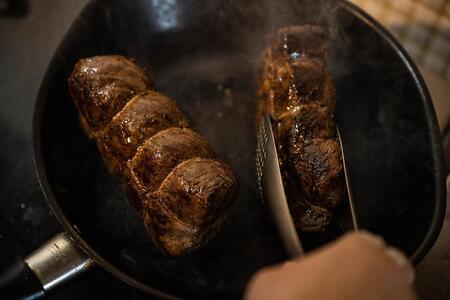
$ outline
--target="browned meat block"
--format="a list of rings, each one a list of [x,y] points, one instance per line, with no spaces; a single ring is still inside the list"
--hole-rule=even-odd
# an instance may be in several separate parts
[[[337,140],[335,127],[329,108],[313,104],[308,105],[303,105],[281,120],[277,132],[279,136],[278,140],[283,144],[287,151],[287,156],[283,158],[290,161],[292,173],[296,174],[302,185],[304,192],[309,197],[311,203],[330,208],[335,207],[344,196],[345,191],[344,186],[343,168],[341,158],[340,146]],[[285,161],[283,165],[289,165]]]
[[[149,205],[144,215],[144,224],[147,231],[154,244],[164,253],[171,256],[181,256],[189,253],[203,246],[211,240],[221,228],[226,218],[224,215],[218,217],[216,221],[210,225],[200,229],[198,227],[187,224],[179,220],[170,212],[161,207],[157,201]]]
[[[259,102],[259,113],[267,111],[272,117],[280,164],[289,204],[296,226],[303,231],[321,231],[330,223],[332,211],[345,196],[345,185],[340,147],[332,115],[335,99],[334,83],[326,66],[327,50],[327,35],[323,29],[317,26],[306,25],[281,28],[273,38],[268,48],[263,51],[257,81]]]
[[[203,245],[216,234],[224,217],[224,213],[230,205],[237,191],[237,182],[230,168],[217,160],[205,158],[193,158],[178,165],[167,177],[156,192],[149,194],[143,210],[144,220],[146,227],[152,238],[165,252],[171,255],[181,255],[191,251]]]
[[[325,139],[334,138],[336,135],[335,125],[332,119],[331,113],[328,107],[322,106],[315,104],[311,104],[307,105],[302,105],[291,111],[279,120],[277,128],[278,138],[284,143],[289,143],[293,145],[301,144],[307,142],[313,138],[320,138]]]
[[[293,175],[297,177],[308,200],[312,204],[321,206],[327,208],[333,208],[342,200],[345,195],[345,183],[343,175],[343,170],[340,146],[337,141],[329,139],[313,139],[311,143],[302,145],[290,145],[289,150],[289,155],[293,161],[293,165],[295,172]]]
[[[73,71],[68,80],[69,91],[75,103],[79,110],[81,123],[84,129],[90,137],[95,137],[96,133],[105,127],[115,114],[117,114],[132,97],[149,89],[153,89],[153,85],[143,69],[137,65],[131,60],[123,56],[115,55],[97,56],[79,60],[75,66]]]
[[[153,241],[168,255],[181,255],[193,251],[214,237],[221,227],[226,217],[228,208],[235,197],[237,189],[236,180],[229,167],[213,159],[214,155],[205,139],[189,129],[189,122],[173,101],[158,92],[152,91],[153,87],[144,70],[123,56],[98,56],[80,60],[76,65],[68,81],[71,96],[79,111],[80,123],[88,135],[95,140],[106,164],[113,173],[120,176],[125,186],[132,204],[143,219],[146,227]]]
[[[309,202],[307,197],[298,178],[294,175],[289,174],[287,171],[283,171],[282,176],[289,207],[295,226],[303,231],[308,232],[321,231],[329,224],[332,218],[332,210],[327,208],[314,205]]]
[[[127,185],[127,191],[136,209],[141,213],[142,205],[142,201],[147,193],[151,193],[157,190],[162,182],[171,171],[175,167],[182,162],[195,157],[210,158],[214,157],[213,153],[210,149],[205,139],[189,129],[173,128],[175,127],[161,131],[143,143],[138,149],[136,154],[128,164],[130,172]]]
[[[99,147],[109,167],[116,173],[122,175],[122,171],[125,166],[127,161],[133,157],[137,149],[144,141],[160,131],[172,127],[188,127],[189,123],[185,116],[178,108],[174,102],[165,96],[155,91],[148,91],[144,93],[136,96],[126,104],[123,108],[112,120],[102,133],[98,135],[98,141]]]
[[[335,92],[331,77],[325,67],[326,51],[326,36],[323,30],[317,26],[291,26],[280,30],[273,40],[272,45],[263,52],[261,59],[257,81],[258,87],[257,93],[260,100],[260,110],[267,110],[274,119],[278,119],[285,113],[302,104],[317,103],[333,109],[335,100]]]

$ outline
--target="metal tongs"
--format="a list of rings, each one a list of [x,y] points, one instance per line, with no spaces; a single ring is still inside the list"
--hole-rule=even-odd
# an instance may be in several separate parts
[[[272,213],[277,228],[285,248],[287,252],[292,258],[300,256],[304,253],[303,247],[291,216],[282,180],[277,151],[270,118],[268,114],[264,113],[260,121],[257,133],[257,145],[256,160],[258,187],[262,197]],[[352,217],[352,222],[354,230],[358,230],[358,226],[348,174],[341,140],[339,130],[337,130],[341,148],[344,171],[350,209]]]

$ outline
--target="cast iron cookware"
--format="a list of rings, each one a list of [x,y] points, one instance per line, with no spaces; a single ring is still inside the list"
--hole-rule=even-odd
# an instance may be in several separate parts
[[[96,263],[132,286],[159,297],[209,298],[228,299],[240,297],[251,274],[260,268],[287,259],[274,226],[267,220],[265,209],[258,196],[255,173],[255,98],[254,73],[260,51],[267,44],[267,36],[281,26],[309,23],[325,25],[331,33],[329,65],[337,86],[337,104],[335,116],[345,143],[346,157],[357,211],[361,227],[382,235],[386,241],[407,253],[414,263],[418,263],[432,246],[442,225],[445,208],[443,160],[438,128],[428,92],[417,69],[403,49],[385,29],[359,9],[345,2],[317,1],[153,0],[91,1],[81,13],[56,51],[42,83],[36,104],[33,126],[34,154],[41,185],[49,203],[72,241]],[[234,169],[240,183],[239,194],[230,211],[229,218],[220,234],[206,247],[188,256],[177,258],[166,257],[156,250],[146,235],[142,222],[127,202],[118,180],[108,173],[93,143],[88,140],[80,128],[75,107],[69,97],[66,80],[78,58],[102,54],[122,54],[133,58],[147,70],[161,92],[176,100],[181,108],[192,120],[194,129],[207,138],[218,157]],[[16,271],[16,278],[28,274],[26,282],[35,282],[27,270]],[[313,248],[325,241],[314,237],[306,248]]]

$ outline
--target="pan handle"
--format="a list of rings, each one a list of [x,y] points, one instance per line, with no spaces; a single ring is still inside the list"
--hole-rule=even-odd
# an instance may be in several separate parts
[[[44,298],[60,286],[84,272],[93,267],[95,263],[88,255],[78,248],[66,233],[59,233],[37,249],[24,259],[18,258],[11,262],[9,266],[0,273],[0,299],[22,300],[29,299],[40,299]]]

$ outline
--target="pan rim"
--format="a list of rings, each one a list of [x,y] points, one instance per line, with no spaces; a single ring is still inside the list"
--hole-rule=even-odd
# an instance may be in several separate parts
[[[415,265],[419,264],[432,248],[436,241],[440,233],[445,218],[446,206],[446,194],[444,162],[442,144],[440,137],[440,131],[438,126],[436,114],[432,102],[431,97],[425,82],[416,65],[407,52],[397,39],[393,35],[393,34],[367,13],[357,6],[347,0],[345,0],[343,7],[369,26],[383,39],[387,42],[401,60],[412,76],[420,93],[427,120],[427,124],[431,133],[431,142],[433,159],[436,163],[436,167],[434,170],[436,195],[434,200],[436,203],[432,219],[427,232],[422,241],[410,257],[411,261]]]
[[[41,123],[44,108],[49,89],[47,83],[49,78],[57,66],[55,62],[58,55],[59,51],[68,35],[73,29],[74,24],[77,23],[78,17],[73,22],[71,26],[60,42],[51,59],[41,83],[35,102],[32,119],[32,151],[35,168],[39,183],[46,199],[59,223],[62,225],[64,230],[80,249],[92,258],[96,263],[107,271],[112,275],[129,285],[142,291],[150,295],[163,299],[171,299],[175,300],[180,298],[173,295],[151,287],[120,270],[110,263],[100,255],[82,238],[81,234],[76,227],[69,220],[56,199],[49,182],[42,157]],[[79,17],[85,11],[95,4],[96,1],[89,1],[80,12]]]
[[[71,223],[57,201],[48,180],[42,156],[41,125],[42,116],[48,90],[46,83],[52,71],[51,70],[55,68],[54,63],[56,54],[52,58],[51,62],[42,80],[34,108],[32,123],[32,150],[36,173],[38,178],[39,184],[56,218],[63,227],[64,231],[68,233],[70,238],[75,242],[78,247],[88,255],[100,266],[105,269],[114,276],[133,287],[143,291],[148,294],[164,299],[181,299],[172,295],[150,287],[142,282],[128,275],[111,264],[94,250],[82,237],[76,226]],[[58,54],[58,49],[54,52]]]
[[[392,47],[408,69],[419,89],[424,106],[430,132],[433,156],[433,160],[436,164],[434,175],[436,179],[436,184],[435,188],[436,194],[434,201],[436,202],[434,213],[429,228],[422,241],[410,258],[416,266],[424,258],[436,241],[444,222],[446,205],[443,156],[440,133],[430,95],[422,77],[415,64],[404,49],[391,33],[361,9],[355,5],[345,0],[339,7],[346,10],[365,23]],[[48,180],[42,156],[41,126],[42,115],[49,89],[46,83],[56,67],[56,58],[65,38],[72,29],[76,19],[56,50],[45,73],[41,83],[34,107],[32,122],[32,150],[36,173],[42,190],[54,214],[65,230],[79,247],[86,253],[100,266],[125,283],[146,293],[164,299],[181,299],[168,293],[153,288],[120,270],[110,263],[95,251],[82,237],[76,228],[69,220],[56,199]],[[90,1],[83,9],[80,15],[92,5],[96,1]]]

